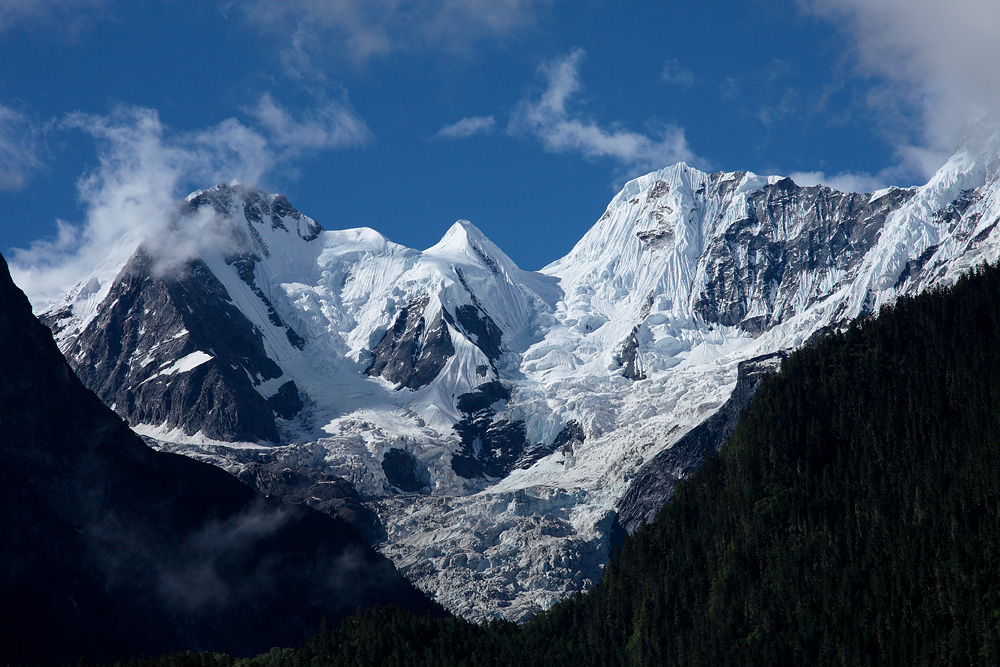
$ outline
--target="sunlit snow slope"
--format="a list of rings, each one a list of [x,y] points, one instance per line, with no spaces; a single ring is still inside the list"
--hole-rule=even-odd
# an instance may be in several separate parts
[[[469,222],[456,222],[437,245],[421,252],[396,245],[370,229],[325,231],[282,198],[233,183],[193,194],[171,213],[178,229],[204,229],[203,239],[182,258],[163,256],[149,240],[132,240],[44,316],[83,381],[158,446],[212,461],[253,482],[268,465],[270,492],[281,492],[280,471],[295,479],[295,496],[325,507],[321,475],[347,479],[382,524],[364,528],[404,573],[453,611],[471,618],[499,616],[520,619],[596,581],[608,556],[616,505],[641,467],[719,409],[736,384],[738,362],[801,345],[816,333],[871,313],[902,295],[946,284],[971,266],[1000,255],[999,140],[994,133],[971,137],[924,187],[855,195],[742,172],[707,174],[680,163],[629,182],[570,253],[539,272],[524,272]]]

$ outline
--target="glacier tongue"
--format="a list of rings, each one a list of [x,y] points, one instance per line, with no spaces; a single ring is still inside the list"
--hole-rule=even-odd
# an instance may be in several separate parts
[[[140,240],[130,241],[44,316],[71,362],[105,399],[163,447],[210,460],[238,474],[267,465],[346,479],[382,521],[368,532],[406,575],[456,613],[471,618],[523,618],[599,580],[616,527],[614,509],[641,468],[724,405],[735,386],[739,362],[802,345],[818,332],[839,327],[901,296],[952,282],[963,270],[1000,255],[1000,139],[990,133],[967,143],[924,187],[855,194],[742,172],[708,174],[680,163],[628,182],[600,218],[568,254],[538,272],[523,271],[471,223],[459,220],[433,247],[420,251],[396,245],[371,229],[326,231],[283,199],[233,183],[193,194],[177,209],[176,228],[211,237],[194,246],[185,278],[134,274],[127,286],[124,268]],[[158,396],[230,395],[262,408],[269,420],[248,443],[235,443],[205,409],[160,424],[142,420],[142,392],[155,383]],[[97,323],[121,327],[129,359],[110,359]],[[169,319],[137,305],[124,314],[120,300],[141,288],[144,297]],[[240,346],[217,344],[239,317],[245,320]],[[111,387],[96,370],[109,363],[122,371]],[[220,288],[213,293],[189,278],[199,271]],[[158,248],[147,240],[140,251],[155,254]],[[215,373],[211,383],[197,384],[203,373]]]

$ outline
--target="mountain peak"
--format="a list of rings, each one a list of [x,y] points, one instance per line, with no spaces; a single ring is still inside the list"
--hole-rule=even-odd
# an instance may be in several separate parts
[[[487,239],[484,233],[468,220],[460,219],[455,222],[446,232],[438,243],[425,251],[431,253],[448,248],[465,248],[470,244],[481,243]]]
[[[485,267],[495,274],[502,270],[509,274],[520,271],[515,263],[474,225],[467,220],[458,220],[448,230],[438,243],[424,251],[424,255],[446,258],[465,264],[471,259],[474,263]]]
[[[421,613],[438,611],[346,524],[299,505],[284,505],[257,495],[231,475],[201,462],[152,450],[82,384],[61,355],[48,330],[33,316],[27,298],[12,282],[5,260],[0,256],[0,418],[3,498],[0,515],[4,543],[0,548],[0,588],[7,603],[0,612],[0,638],[5,662],[16,664],[66,664],[84,655],[109,662],[137,655],[158,655],[190,648],[253,655],[273,646],[302,643],[325,616],[336,622],[356,606],[403,603]],[[49,631],[59,640],[46,640]]]
[[[969,124],[964,133],[958,148],[941,171],[947,172],[956,171],[961,171],[991,174],[995,174],[1000,166],[1000,112],[984,114]]]
[[[303,242],[314,241],[324,230],[319,224],[299,211],[281,194],[270,194],[236,180],[192,193],[179,204],[168,233],[156,238],[148,238],[144,244],[154,257],[163,257],[167,265],[179,265],[178,259],[186,260],[200,256],[204,258],[204,251],[219,252],[228,257],[246,254],[257,257],[268,257],[274,252],[284,255],[296,252]]]
[[[112,403],[169,441],[163,418],[135,418],[129,400],[153,406],[153,382],[163,382],[177,399],[212,369],[227,373],[225,388],[269,403],[283,445],[270,462],[307,472],[316,466],[351,480],[368,499],[408,495],[385,503],[386,551],[463,615],[520,617],[596,578],[608,544],[601,524],[639,465],[666,450],[728,400],[743,361],[794,347],[900,296],[933,287],[1000,252],[1000,178],[988,169],[993,133],[986,133],[962,162],[959,153],[928,186],[863,195],[796,186],[791,180],[739,171],[707,173],[681,163],[630,180],[569,254],[537,273],[519,270],[472,222],[456,221],[436,244],[422,252],[389,243],[371,230],[330,231],[307,246],[292,234],[246,219],[238,207],[230,218],[215,214],[212,206],[241,188],[230,184],[204,193],[204,209],[184,223],[230,225],[263,239],[272,252],[205,253],[203,270],[222,285],[210,295],[206,282],[192,282],[169,325],[161,293],[138,284],[132,306],[117,292],[105,300],[107,316],[65,346],[77,366],[130,371],[116,386]],[[244,344],[224,351],[217,333],[230,328],[222,288],[250,323],[245,338],[255,340],[252,369],[244,365]],[[522,521],[526,515],[550,521],[553,550],[523,565],[524,546],[540,555],[538,523]],[[211,413],[187,411],[183,422],[195,436]],[[248,455],[241,448],[210,455],[235,467]],[[512,584],[522,586],[508,607],[494,604]],[[675,458],[670,471],[699,463],[702,446],[692,458]],[[573,568],[552,568],[548,553],[564,554]],[[486,512],[494,528],[468,541]],[[446,494],[455,500],[443,525],[439,499]],[[108,332],[128,335],[128,346],[108,345]],[[474,555],[490,551],[490,568],[482,573]],[[95,291],[84,283],[79,301],[89,303]],[[589,517],[563,526],[557,516]],[[187,305],[204,313],[199,327]],[[188,443],[171,441],[168,446],[187,452]],[[463,528],[461,541],[452,539],[454,525]],[[70,320],[54,313],[54,326]]]
[[[275,231],[280,230],[289,234],[293,232],[304,241],[312,241],[324,230],[320,225],[294,207],[284,194],[270,194],[236,180],[227,183],[221,183],[209,189],[196,191],[187,196],[180,208],[181,215],[192,215],[199,212],[204,206],[210,206],[216,215],[236,221],[238,226],[243,218],[252,228],[256,227],[263,231]]]

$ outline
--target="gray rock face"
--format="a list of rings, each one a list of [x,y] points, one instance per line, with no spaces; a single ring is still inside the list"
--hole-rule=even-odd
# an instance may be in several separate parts
[[[406,450],[398,448],[392,448],[385,453],[381,465],[388,481],[394,486],[402,491],[413,493],[429,491],[430,486],[430,477],[426,467],[419,460]]]
[[[284,329],[289,343],[300,350],[304,349],[305,341],[294,329],[285,323],[263,291],[254,279],[254,271],[256,264],[262,259],[254,254],[243,254],[227,257],[227,262],[235,267],[241,279],[266,308],[268,319],[275,326]]]
[[[513,467],[517,469],[529,469],[534,463],[555,452],[560,452],[566,456],[572,456],[576,448],[584,443],[586,438],[583,428],[576,420],[569,420],[550,444],[532,444],[527,446],[524,452],[516,462]]]
[[[292,419],[301,411],[304,405],[298,390],[297,386],[293,381],[289,380],[280,386],[277,392],[266,401],[275,414],[283,419]]]
[[[365,373],[372,376],[380,376],[402,387],[417,389],[427,385],[436,378],[449,358],[454,355],[454,346],[443,316],[439,312],[429,324],[425,319],[424,312],[428,304],[428,298],[424,296],[405,305],[399,312],[393,324],[372,352],[373,358]]]
[[[526,431],[523,422],[497,418],[497,412],[493,406],[510,398],[510,390],[498,381],[481,385],[476,391],[461,395],[458,400],[458,407],[465,417],[454,427],[461,440],[462,448],[453,456],[451,465],[456,474],[468,479],[481,477],[502,478],[513,469],[527,446]]]
[[[284,195],[276,195],[271,202],[262,192],[240,185],[220,184],[210,189],[202,191],[187,201],[181,212],[188,215],[194,214],[203,206],[211,206],[218,215],[231,215],[234,209],[238,209],[249,223],[248,230],[252,235],[256,225],[267,225],[272,229],[279,229],[295,234],[305,241],[312,241],[323,231],[322,227],[293,207]],[[286,222],[289,218],[296,228],[290,231]],[[257,234],[257,240],[263,244],[261,237]]]
[[[675,211],[671,207],[664,205],[659,205],[651,213],[652,221],[656,223],[655,228],[637,231],[636,235],[643,243],[647,249],[670,245],[675,237],[675,233],[667,217]],[[650,190],[645,200],[647,204],[662,197],[670,192],[670,187],[668,183],[659,179]]]
[[[73,374],[46,328],[33,317],[27,299],[16,289],[0,257],[0,455],[5,463],[0,470],[0,639],[4,661],[13,664],[68,664],[86,658],[108,662],[189,650],[204,650],[251,656],[276,645],[299,645],[311,636],[324,616],[334,623],[361,606],[397,604],[421,613],[441,611],[401,578],[388,561],[374,553],[347,524],[312,510],[263,499],[224,471],[189,458],[152,451]]]
[[[238,238],[235,246],[242,251],[227,253],[226,262],[236,268],[240,278],[265,307],[269,321],[277,327],[285,329],[285,334],[292,345],[301,350],[306,342],[294,329],[284,322],[265,293],[255,280],[254,271],[258,263],[270,256],[270,249],[259,228],[265,225],[272,229],[295,234],[304,241],[314,240],[323,230],[319,225],[295,209],[283,195],[277,195],[271,202],[260,192],[251,188],[221,184],[209,190],[204,191],[187,201],[180,211],[182,216],[195,216],[202,207],[210,206],[216,214],[229,217],[235,215],[246,221],[246,226],[234,228],[231,232]],[[289,229],[288,224],[296,225],[294,230]]]
[[[282,377],[282,369],[265,354],[261,334],[230,300],[227,291],[201,261],[193,261],[160,277],[153,271],[150,256],[140,249],[117,278],[106,303],[93,324],[66,349],[65,354],[76,361],[75,370],[85,385],[130,423],[160,424],[167,429],[180,429],[189,436],[199,431],[216,440],[279,441],[275,413],[290,418],[303,405],[293,382],[285,383],[269,401],[255,390],[255,383]],[[59,329],[58,312],[44,322],[54,329]]]
[[[793,305],[803,275],[820,268],[846,272],[852,270],[873,246],[888,216],[914,195],[913,191],[896,189],[876,197],[871,194],[842,193],[823,186],[801,188],[787,178],[764,187],[750,196],[746,218],[731,226],[721,238],[710,246],[704,259],[706,282],[694,303],[694,310],[707,321],[729,326],[737,326],[755,334],[771,328],[803,308],[802,304]],[[718,175],[713,175],[712,188],[723,188],[733,180],[718,184]],[[765,314],[752,314],[751,309]],[[817,299],[815,295],[806,307]]]
[[[676,484],[700,467],[706,455],[714,455],[733,433],[742,410],[747,408],[764,378],[777,370],[785,355],[781,353],[744,361],[739,364],[737,383],[729,399],[716,413],[690,431],[670,448],[661,452],[641,468],[628,490],[617,505],[617,522],[630,535],[644,523],[651,523],[662,507],[672,500]]]
[[[502,331],[487,314],[483,313],[481,309],[475,306],[461,305],[456,308],[455,319],[463,331],[483,352],[491,362],[496,362],[499,358],[503,351],[502,344]]]
[[[620,353],[620,358],[624,376],[632,380],[644,380],[646,376],[642,368],[639,350],[639,327],[635,327],[625,342]]]
[[[384,538],[385,531],[376,514],[366,506],[360,496],[349,482],[332,474],[317,470],[291,467],[281,460],[245,463],[237,475],[238,479],[263,495],[276,497],[287,503],[304,504],[323,513],[345,521],[360,533],[368,543],[376,543]]]

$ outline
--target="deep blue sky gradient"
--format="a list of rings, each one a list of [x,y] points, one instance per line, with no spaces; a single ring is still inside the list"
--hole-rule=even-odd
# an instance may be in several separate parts
[[[315,105],[318,99],[347,100],[373,134],[367,146],[311,151],[267,174],[260,187],[286,193],[294,205],[329,229],[371,226],[395,241],[418,249],[433,245],[457,218],[469,219],[525,269],[537,269],[564,254],[600,216],[618,186],[642,170],[606,157],[589,158],[577,152],[550,153],[536,137],[507,132],[507,123],[523,99],[536,99],[546,86],[539,68],[581,48],[586,54],[578,69],[582,90],[570,100],[575,113],[607,129],[620,128],[652,135],[665,124],[681,127],[702,169],[785,174],[804,171],[876,173],[895,162],[893,132],[907,132],[896,122],[891,131],[870,100],[881,83],[858,72],[848,37],[834,23],[797,11],[792,3],[775,0],[629,3],[586,0],[544,6],[533,26],[455,51],[439,46],[398,51],[356,62],[332,45],[312,58],[312,76],[297,80],[282,63],[289,44],[283,34],[260,29],[237,10],[216,3],[108,2],[75,17],[71,24],[22,21],[0,32],[0,102],[46,128],[40,152],[43,165],[28,174],[25,187],[0,194],[7,201],[0,222],[0,252],[54,235],[56,218],[80,225],[87,215],[77,196],[77,180],[98,165],[94,138],[61,122],[72,111],[106,116],[119,106],[155,108],[172,133],[195,132],[234,117],[243,121],[264,92],[290,111]],[[439,129],[465,117],[493,115],[495,131],[458,141],[434,138]],[[689,72],[689,81],[673,84],[662,79],[668,62]]]

